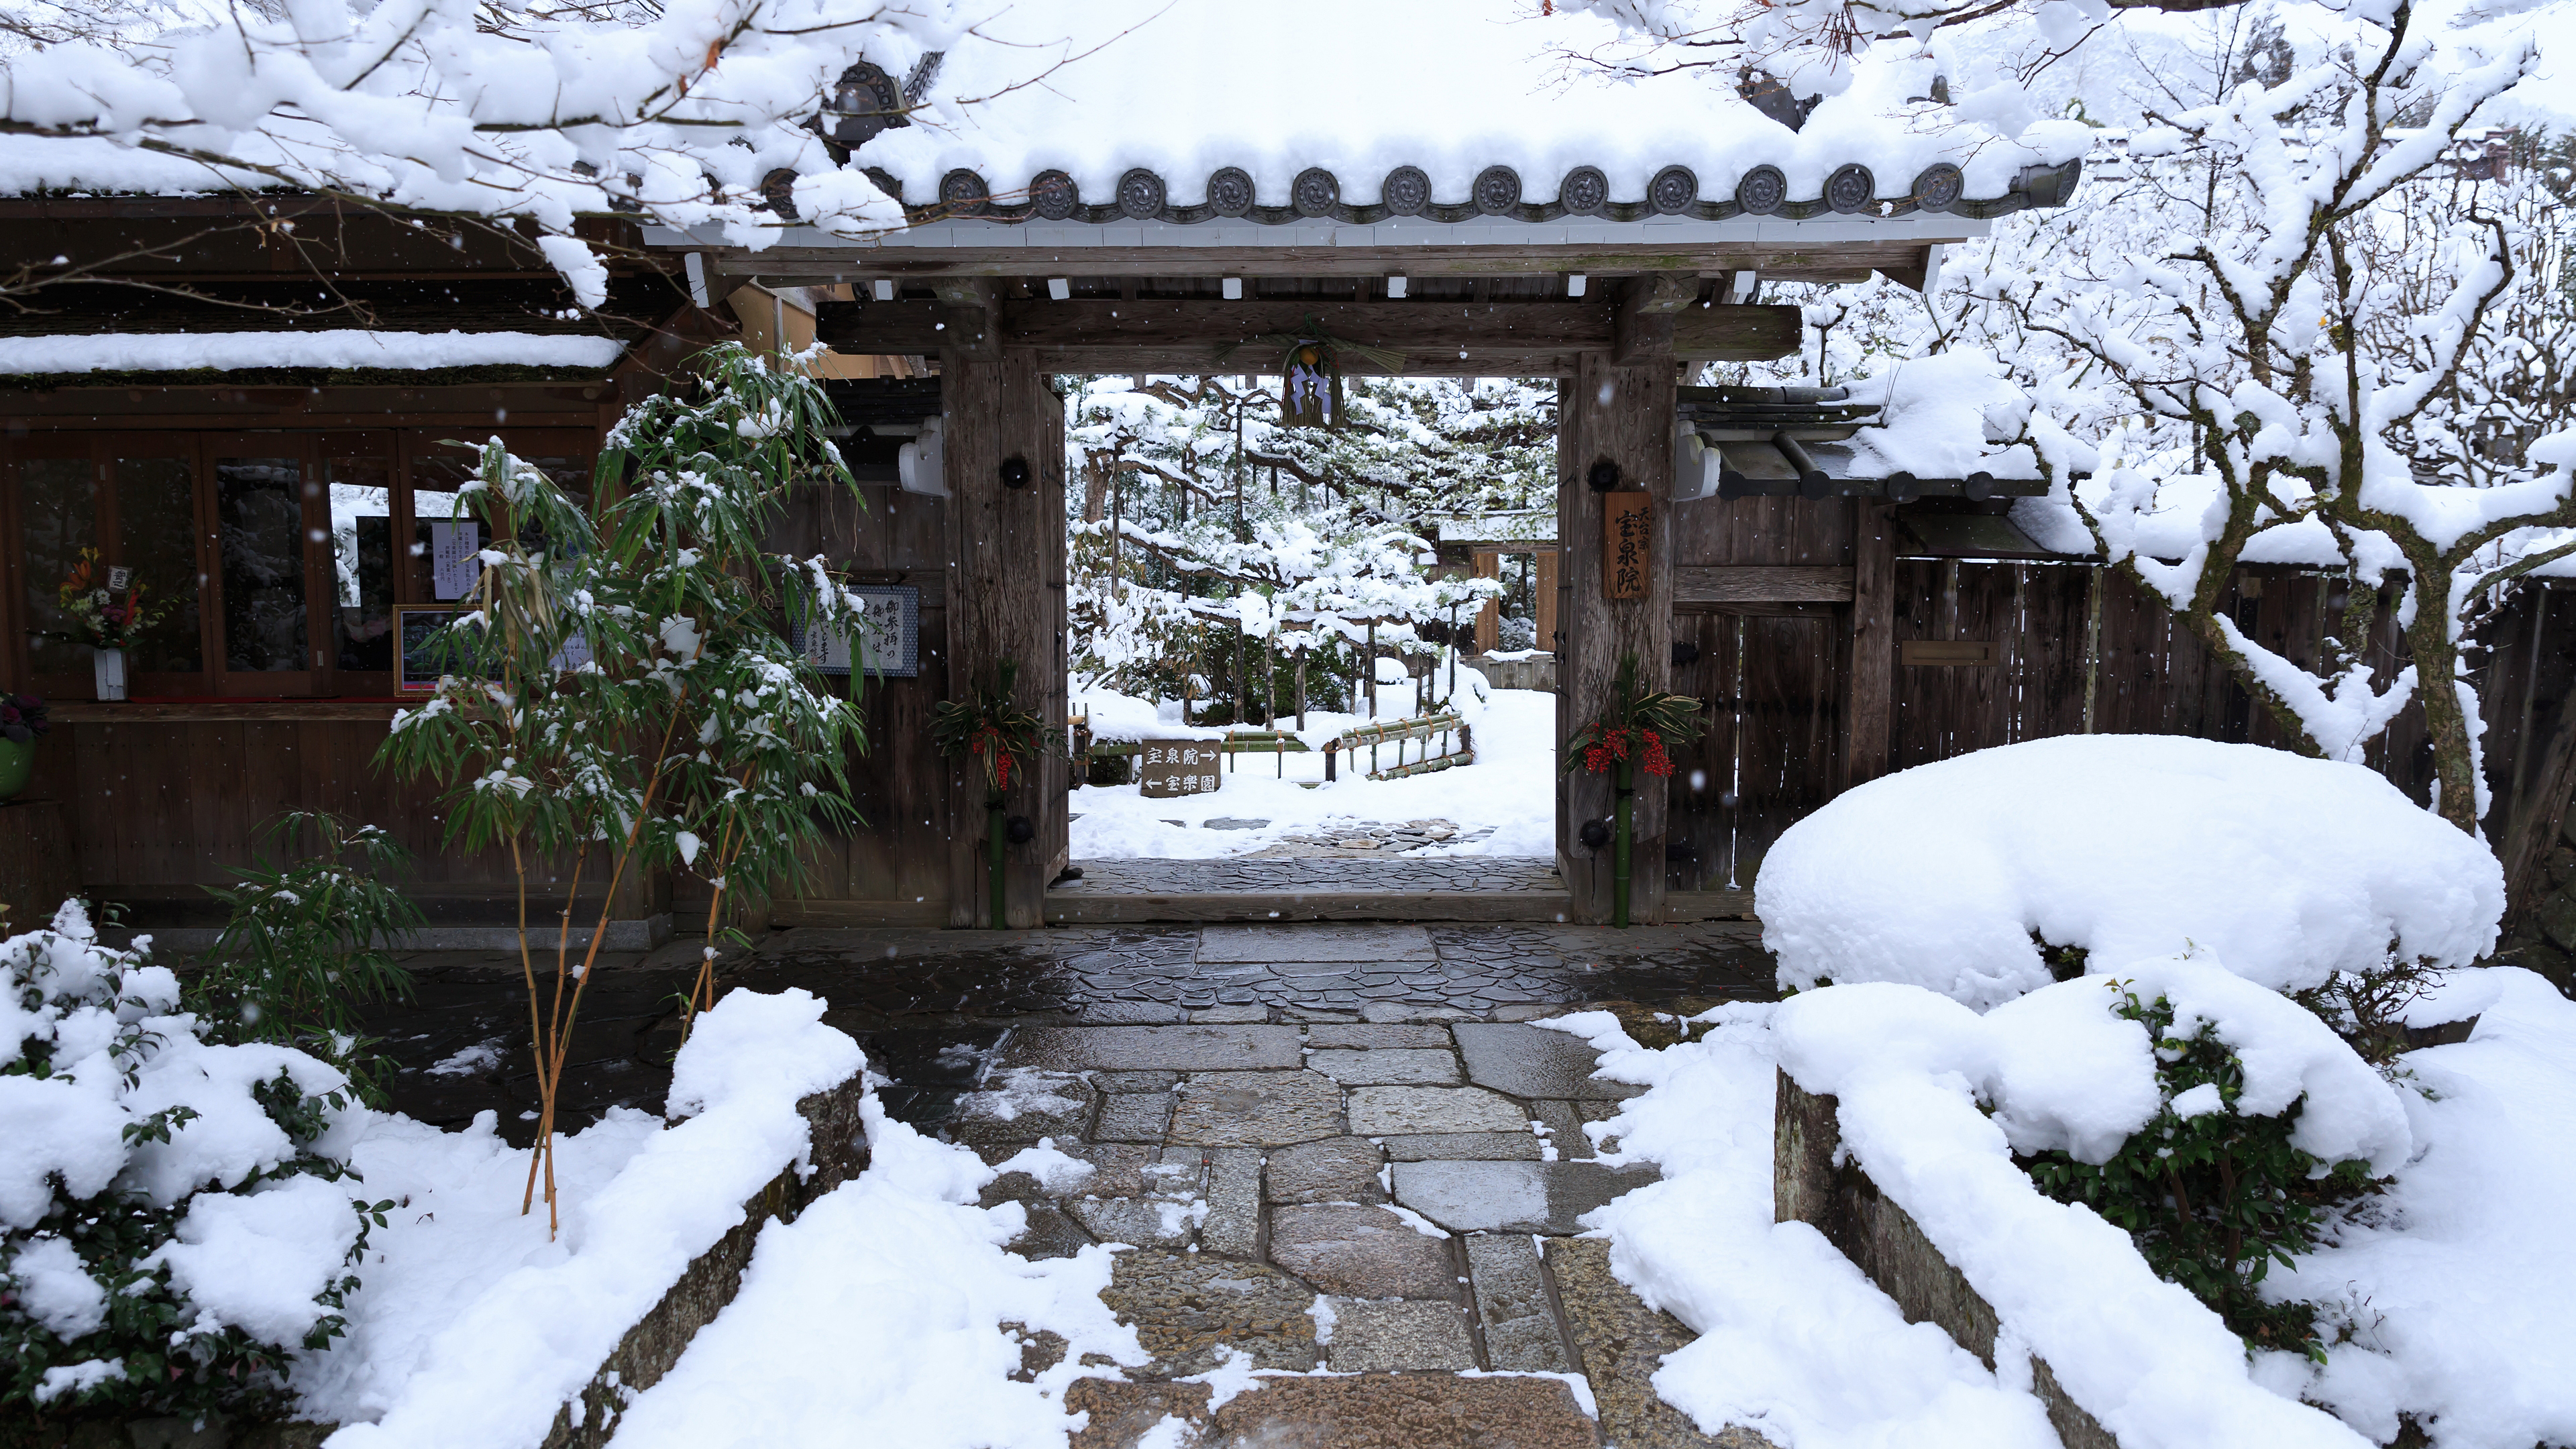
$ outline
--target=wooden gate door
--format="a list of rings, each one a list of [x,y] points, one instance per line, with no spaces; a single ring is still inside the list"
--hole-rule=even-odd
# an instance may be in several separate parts
[[[1838,787],[1849,628],[1841,610],[1830,606],[1784,605],[1769,613],[1677,613],[1674,624],[1675,644],[1696,646],[1697,659],[1674,669],[1674,689],[1701,699],[1704,734],[1686,756],[1676,753],[1666,879],[1668,892],[1750,891],[1764,854],[1787,827],[1831,799]]]

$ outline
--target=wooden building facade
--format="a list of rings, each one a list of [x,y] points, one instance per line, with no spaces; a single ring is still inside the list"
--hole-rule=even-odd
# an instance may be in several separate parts
[[[2096,566],[2046,555],[2008,525],[2015,486],[1730,462],[1720,497],[1686,497],[1676,423],[1716,440],[1789,436],[1756,399],[1685,392],[1680,379],[1700,361],[1780,358],[1799,344],[1797,310],[1759,304],[1761,282],[1932,278],[1941,252],[2004,211],[2064,201],[2074,168],[2034,170],[2001,195],[1970,199],[1937,167],[1896,196],[1698,196],[1696,178],[1646,197],[1409,212],[1305,199],[1229,213],[1172,203],[1162,177],[1089,207],[1033,184],[1019,204],[973,176],[919,207],[911,230],[865,245],[795,230],[758,252],[679,232],[601,224],[620,249],[609,306],[584,315],[530,243],[507,228],[425,225],[286,202],[24,200],[0,203],[0,232],[20,254],[127,247],[160,290],[86,288],[18,327],[153,337],[370,329],[389,335],[609,336],[597,364],[475,362],[385,370],[307,363],[290,347],[278,366],[0,378],[0,683],[54,703],[31,795],[55,802],[65,875],[149,925],[208,922],[204,890],[254,854],[262,825],[286,810],[325,810],[392,829],[417,857],[413,889],[435,921],[499,923],[513,907],[503,863],[445,851],[435,803],[369,767],[398,701],[392,611],[437,602],[425,544],[473,444],[495,435],[580,490],[607,426],[735,324],[722,299],[810,287],[817,336],[843,353],[920,359],[834,383],[865,499],[800,498],[776,543],[830,558],[853,581],[919,591],[919,672],[864,691],[869,753],[851,769],[864,828],[827,846],[777,924],[981,924],[982,792],[928,745],[929,709],[1016,661],[1025,704],[1061,719],[1066,705],[1064,431],[1057,373],[1267,371],[1277,337],[1322,335],[1348,345],[1347,370],[1558,379],[1560,491],[1545,616],[1560,669],[1560,737],[1604,708],[1619,664],[1708,702],[1710,728],[1669,785],[1639,798],[1638,919],[1733,909],[1778,832],[1843,788],[1896,768],[2047,733],[2155,731],[2270,742],[2270,725],[2157,607]],[[130,701],[95,702],[83,652],[51,636],[54,588],[86,546],[181,604],[136,658]],[[2486,655],[2489,758],[2502,786],[2533,786],[2569,688],[2566,621],[2550,639],[2534,599],[2501,627],[2530,639]],[[1010,924],[1041,924],[1047,884],[1067,864],[1068,763],[1059,757],[1011,793],[1035,831],[1009,851]],[[2298,660],[2315,646],[2335,580],[2274,568],[2239,579],[2239,622]],[[1581,827],[1610,813],[1608,780],[1578,772],[1557,780],[1558,853],[1580,919],[1609,917],[1608,879]],[[667,881],[639,879],[612,905],[625,945],[655,940],[692,914]],[[895,486],[895,445],[934,415],[944,426],[944,497]],[[1613,510],[1645,519],[1643,584],[1622,594],[1604,579],[1604,520]],[[2404,721],[2379,748],[2384,769],[2420,799],[2430,771]]]

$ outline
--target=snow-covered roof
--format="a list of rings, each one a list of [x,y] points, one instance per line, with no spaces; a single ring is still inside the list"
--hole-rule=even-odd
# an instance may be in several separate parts
[[[332,330],[90,334],[0,337],[0,375],[19,376],[210,369],[385,369],[418,370],[507,365],[600,370],[614,364],[626,348],[615,338],[579,335],[542,335],[519,332],[425,333],[336,329]]]
[[[1540,224],[1571,216],[1626,222],[1658,217],[1893,215],[1921,209],[1983,216],[2054,198],[2087,144],[2084,126],[2043,120],[2012,136],[1928,102],[1937,66],[1928,48],[1906,63],[1864,56],[1794,132],[1703,70],[1618,76],[1566,57],[1613,42],[1613,26],[1594,15],[1518,16],[1485,0],[1317,0],[1283,11],[1218,0],[1103,0],[1046,82],[998,94],[1027,63],[1007,46],[976,46],[953,56],[939,78],[949,94],[993,96],[944,123],[928,116],[865,141],[850,163],[895,184],[908,209],[1105,224],[1251,221],[1275,225],[1324,218],[1361,226],[1398,216],[1450,222],[1497,216]],[[1061,34],[1066,15],[1012,12],[1003,22]]]
[[[1437,515],[1431,521],[1440,542],[1554,542],[1557,536],[1557,512],[1552,508],[1467,514]]]

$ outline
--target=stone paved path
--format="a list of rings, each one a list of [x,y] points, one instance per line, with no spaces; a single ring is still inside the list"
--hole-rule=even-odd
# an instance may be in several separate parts
[[[1653,1166],[1606,1167],[1587,1125],[1607,1122],[1636,1088],[1592,1078],[1595,1055],[1580,1038],[1516,1021],[1420,1007],[1360,1021],[1292,1020],[1266,1009],[1210,1010],[1184,1023],[1024,1026],[1006,1032],[942,1128],[998,1165],[1043,1137],[1094,1169],[1085,1179],[1049,1185],[1025,1172],[1005,1173],[986,1190],[985,1203],[1022,1202],[1029,1226],[1013,1248],[1033,1258],[1066,1256],[1093,1242],[1124,1244],[1105,1298],[1157,1358],[1125,1382],[1086,1382],[1068,1401],[1092,1417],[1073,1442],[1084,1449],[1129,1449],[1174,1417],[1189,1426],[1179,1443],[1205,1445],[1756,1446],[1758,1435],[1703,1436],[1651,1391],[1659,1359],[1693,1337],[1680,1323],[1648,1309],[1610,1275],[1606,1242],[1573,1239],[1581,1215],[1657,1177]],[[1359,1379],[1277,1380],[1209,1412],[1207,1387],[1171,1381],[1209,1371],[1231,1352],[1260,1369],[1362,1375]],[[1461,1378],[1459,1370],[1581,1377],[1600,1412],[1597,1425],[1581,1412],[1565,1378]],[[1649,1008],[1621,1005],[1638,1034],[1669,1034]]]
[[[831,1001],[830,1022],[857,1035],[898,1084],[888,1092],[889,1109],[933,1120],[973,1079],[979,1056],[1012,1024],[1173,1023],[1200,1012],[1260,1009],[1282,1015],[1358,1020],[1422,1007],[1481,1015],[1505,1008],[1615,999],[1694,1011],[1719,1001],[1768,998],[1774,970],[1751,923],[1629,929],[1549,925],[1264,926],[1064,928],[1025,932],[806,929],[777,932],[725,963],[724,982],[769,990],[801,986]],[[498,1111],[503,1135],[522,1140],[536,1102],[527,1051],[528,1006],[517,959],[495,952],[432,952],[407,958],[420,986],[413,1002],[368,1013],[362,1030],[381,1039],[398,1069],[390,1083],[396,1108],[438,1125],[460,1126],[484,1108]],[[695,973],[695,946],[679,942],[650,956],[609,954],[586,994],[565,1084],[568,1121],[585,1122],[609,1105],[657,1106],[668,1084],[668,1061],[678,1042],[675,1002]]]
[[[1605,1166],[1586,1127],[1607,1122],[1633,1088],[1592,1079],[1593,1055],[1580,1039],[1526,1024],[1583,1004],[1607,1006],[1650,1045],[1671,1039],[1662,1014],[1772,996],[1772,967],[1749,923],[1625,930],[1555,925],[1255,925],[988,932],[792,929],[722,963],[726,985],[814,990],[868,1051],[889,1113],[1002,1162],[1043,1135],[1095,1169],[1078,1185],[1005,1173],[985,1197],[1026,1203],[1029,1227],[1015,1251],[1059,1257],[1094,1242],[1124,1243],[1106,1298],[1157,1359],[1127,1381],[1081,1379],[1067,1405],[1090,1414],[1079,1449],[1174,1448],[1166,1416],[1186,1421],[1185,1446],[1235,1448],[1536,1449],[1763,1443],[1737,1430],[1711,1441],[1653,1395],[1650,1375],[1690,1331],[1644,1306],[1609,1274],[1605,1243],[1572,1237],[1581,1214],[1655,1177],[1653,1168]],[[395,1108],[446,1125],[497,1109],[505,1137],[526,1141],[534,1102],[526,1062],[527,1003],[516,960],[483,952],[414,957],[419,999],[368,1020],[399,1066],[389,1085]],[[696,968],[694,947],[608,959],[589,991],[565,1090],[572,1127],[612,1104],[658,1107],[678,1037],[672,1003]],[[1231,1353],[1264,1368],[1356,1376],[1275,1380],[1213,1407],[1208,1386],[1178,1383]],[[1598,1422],[1580,1412],[1567,1378],[1459,1376],[1464,1371],[1579,1377],[1598,1406]],[[1062,1351],[1039,1334],[1025,1346],[1028,1373]]]

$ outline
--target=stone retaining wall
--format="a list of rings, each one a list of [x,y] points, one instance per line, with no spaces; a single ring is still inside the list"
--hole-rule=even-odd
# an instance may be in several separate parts
[[[1840,1140],[1835,1097],[1807,1093],[1784,1071],[1778,1073],[1775,1115],[1775,1221],[1804,1221],[1815,1227],[1897,1303],[1908,1322],[1932,1322],[1994,1369],[1998,1316],[1901,1207],[1887,1198],[1854,1162],[1835,1163]],[[2117,1449],[2117,1440],[2065,1392],[2044,1362],[2033,1356],[2033,1389],[2066,1449]]]
[[[581,1418],[575,1422],[570,1404],[560,1411],[541,1449],[606,1449],[626,1402],[658,1382],[674,1367],[696,1332],[712,1321],[736,1297],[760,1232],[772,1221],[793,1221],[805,1207],[865,1170],[868,1158],[860,1112],[865,1080],[862,1072],[838,1087],[800,1099],[797,1110],[810,1124],[810,1172],[802,1174],[792,1162],[745,1205],[745,1219],[692,1261],[664,1297],[624,1335],[580,1395]]]

